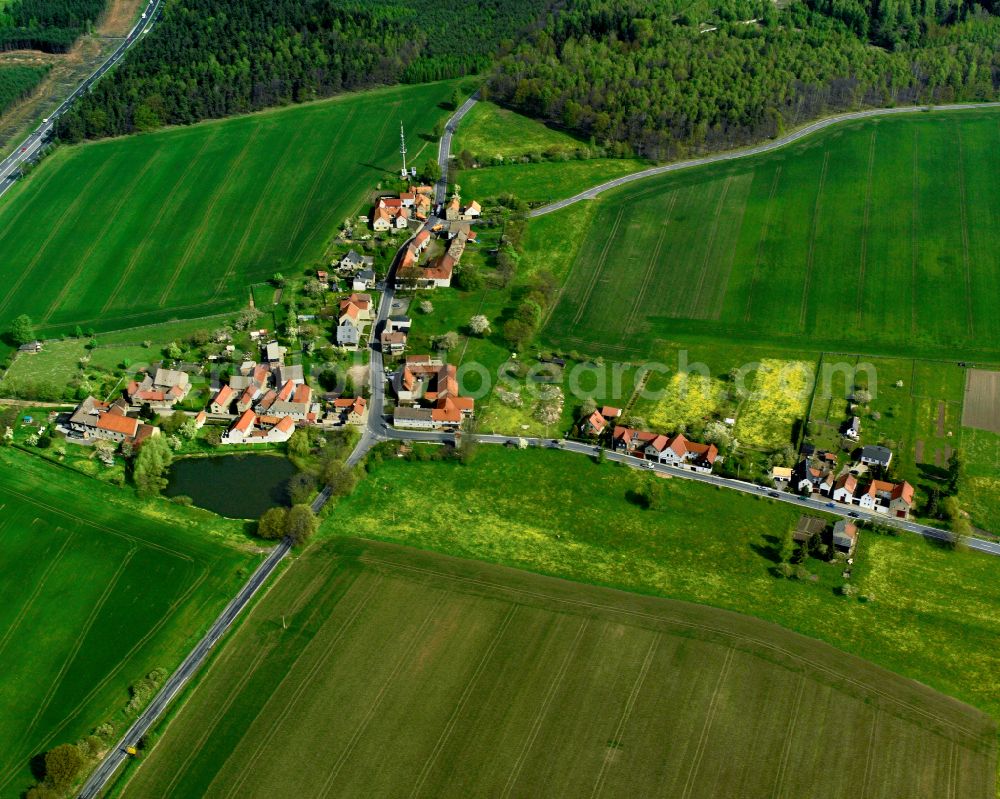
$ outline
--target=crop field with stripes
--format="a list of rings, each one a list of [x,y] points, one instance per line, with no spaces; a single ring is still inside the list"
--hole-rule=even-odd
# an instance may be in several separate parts
[[[181,512],[173,520],[140,512],[117,503],[115,492],[83,477],[6,449],[0,452],[0,541],[5,549],[0,569],[0,754],[0,797],[19,797],[32,783],[31,758],[61,743],[73,743],[107,720],[118,721],[129,698],[128,687],[156,668],[174,668],[239,582],[237,571],[251,560],[233,547],[210,541],[211,523],[193,521],[193,513]],[[91,500],[81,509],[80,496]]]
[[[995,731],[988,717],[926,688],[774,625],[721,610],[603,589],[384,544],[344,539],[315,547],[297,561],[256,607],[135,771],[125,775],[124,797],[471,797],[671,796],[686,799],[697,797],[992,797]]]
[[[406,125],[410,157],[421,163],[436,153],[436,145],[422,139],[447,112],[437,105],[451,94],[454,82],[360,93],[308,105],[59,150],[0,202],[0,330],[19,314],[28,313],[45,334],[72,333],[76,325],[100,331],[207,314],[247,303],[249,284],[316,261],[346,219],[360,210],[367,193],[397,167],[400,120]]]
[[[774,343],[793,347],[934,356],[946,354],[989,361],[1000,360],[1000,194],[995,190],[1000,174],[995,154],[1000,144],[1000,112],[984,111],[921,115],[845,123],[772,153],[639,181],[601,196],[545,335],[552,345],[600,350],[605,355],[655,354],[661,341],[683,341],[685,336]],[[557,214],[577,214],[575,207]]]

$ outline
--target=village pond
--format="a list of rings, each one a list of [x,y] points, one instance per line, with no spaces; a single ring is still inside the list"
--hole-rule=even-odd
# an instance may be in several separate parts
[[[284,457],[269,455],[242,455],[235,454],[209,457],[192,457],[179,459],[172,465],[165,494],[170,497],[189,496],[195,505],[229,518],[257,518],[270,507],[290,504],[288,485],[290,479],[296,472],[296,467]]]

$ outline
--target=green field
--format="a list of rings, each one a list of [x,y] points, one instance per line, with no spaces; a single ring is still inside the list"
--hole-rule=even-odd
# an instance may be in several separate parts
[[[312,550],[290,568],[229,643],[123,791],[123,797],[244,796],[662,796],[967,797],[993,798],[995,730],[991,719],[942,695],[811,640],[747,617],[703,607],[611,591],[387,545],[346,540]]]
[[[1000,637],[998,561],[985,555],[947,551],[914,537],[862,535],[851,581],[869,601],[850,600],[836,594],[843,582],[841,565],[809,561],[817,581],[776,579],[772,573],[778,539],[798,519],[799,509],[678,479],[667,480],[662,510],[642,511],[626,498],[639,478],[637,471],[608,464],[600,466],[579,455],[545,450],[508,451],[482,445],[470,467],[444,463],[413,463],[387,457],[349,499],[338,504],[322,527],[325,533],[386,540],[581,581],[711,605],[762,618],[827,643],[979,707],[1000,721],[1000,675],[996,670],[995,641]]]
[[[617,357],[655,354],[664,340],[707,338],[750,341],[788,347],[996,361],[1000,356],[1000,233],[995,150],[1000,141],[1000,113],[982,110],[956,114],[913,115],[840,125],[776,152],[641,181],[601,196],[575,259],[563,295],[543,335],[552,345],[584,347]],[[567,220],[580,212],[576,205],[556,215]]]
[[[499,157],[506,159],[534,154],[571,152],[586,145],[578,139],[566,133],[549,127],[534,119],[500,107],[490,102],[478,102],[464,117],[453,139],[452,154],[456,155],[466,150],[483,160]]]
[[[463,196],[488,200],[506,194],[513,194],[525,202],[535,204],[546,203],[572,196],[593,185],[641,170],[650,164],[636,159],[589,159],[585,160],[545,161],[534,163],[466,169],[457,173],[453,181],[460,185]]]
[[[33,783],[29,759],[55,745],[74,742],[106,720],[122,724],[129,686],[156,668],[173,669],[239,584],[253,559],[240,545],[240,527],[205,513],[159,502],[146,507],[125,494],[11,449],[0,449],[0,539],[6,547],[0,573],[0,752],[0,797],[15,797]]]
[[[396,167],[400,120],[406,125],[410,155],[415,161],[435,149],[425,137],[445,112],[438,105],[457,85],[451,82],[367,92],[287,109],[59,150],[0,202],[0,283],[0,329],[19,313],[28,313],[45,333],[72,332],[76,325],[100,331],[213,313],[247,302],[249,285],[282,270],[293,271],[319,259],[345,219],[361,210],[367,194]]]

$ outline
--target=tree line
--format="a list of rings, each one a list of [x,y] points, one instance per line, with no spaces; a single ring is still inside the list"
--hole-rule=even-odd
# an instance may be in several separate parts
[[[68,51],[79,36],[93,24],[104,10],[107,0],[13,0],[8,4],[0,7],[0,50],[35,49],[53,53],[63,53]]]
[[[70,141],[149,130],[168,124],[183,124],[318,98],[377,85],[431,81],[481,72],[489,67],[496,52],[511,45],[510,39],[533,23],[552,0],[484,0],[474,4],[453,0],[424,4],[414,0],[393,0],[378,4],[352,0],[176,0],[165,7],[162,20],[113,72],[59,121],[58,137]]]
[[[725,0],[715,5],[673,6],[669,0],[572,0],[568,7],[502,57],[488,85],[489,96],[503,104],[611,148],[622,146],[652,159],[665,160],[778,136],[787,128],[829,113],[865,106],[994,99],[1000,89],[1000,20],[986,7],[959,0],[805,0],[780,8],[768,1]]]

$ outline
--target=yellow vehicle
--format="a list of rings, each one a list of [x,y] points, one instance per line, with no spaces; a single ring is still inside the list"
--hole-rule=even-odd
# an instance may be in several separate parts
[[[132,756],[137,756],[138,752],[135,746],[127,746],[124,751],[129,755]]]

